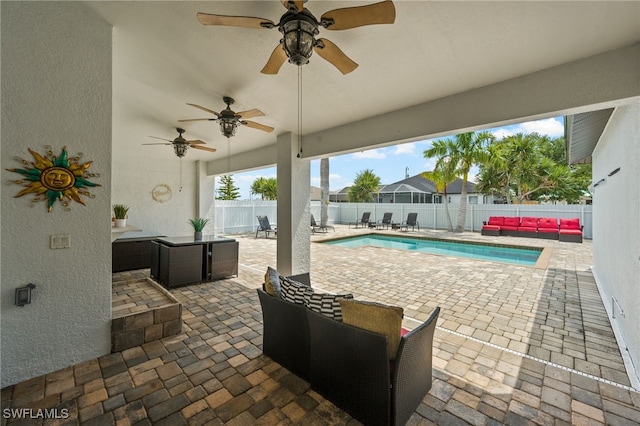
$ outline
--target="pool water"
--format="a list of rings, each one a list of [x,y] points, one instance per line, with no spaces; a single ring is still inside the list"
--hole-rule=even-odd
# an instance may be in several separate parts
[[[431,239],[425,239],[377,235],[367,235],[326,241],[323,243],[349,248],[357,248],[367,246],[413,251],[442,255],[446,255],[492,261],[503,262],[534,267],[543,249],[530,248],[480,244]]]

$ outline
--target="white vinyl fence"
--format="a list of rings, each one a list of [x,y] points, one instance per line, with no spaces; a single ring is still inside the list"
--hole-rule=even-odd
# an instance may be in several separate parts
[[[385,212],[393,213],[392,222],[400,222],[406,220],[408,213],[417,213],[420,229],[446,229],[445,204],[375,203],[330,203],[328,224],[346,224],[360,221],[363,212],[371,212],[371,221],[380,220]],[[465,226],[465,231],[480,232],[483,221],[487,221],[489,216],[520,216],[571,218],[578,218],[584,227],[583,234],[585,238],[592,239],[592,205],[527,205],[505,204],[468,204]],[[266,215],[272,225],[277,223],[277,201],[248,200],[244,201],[225,201],[215,200],[215,207],[208,216],[213,219],[217,234],[234,234],[254,232],[258,227],[257,215]],[[449,204],[449,211],[453,226],[456,227],[459,204]],[[320,201],[311,201],[310,210],[319,224],[320,218]]]

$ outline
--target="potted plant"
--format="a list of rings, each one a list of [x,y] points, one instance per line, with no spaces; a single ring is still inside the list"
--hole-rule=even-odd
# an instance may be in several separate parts
[[[115,220],[115,228],[122,228],[126,227],[127,214],[129,207],[122,204],[114,204],[112,207]]]
[[[194,240],[201,240],[202,238],[202,232],[204,228],[209,221],[209,219],[205,218],[194,218],[189,220],[190,223],[194,229]]]

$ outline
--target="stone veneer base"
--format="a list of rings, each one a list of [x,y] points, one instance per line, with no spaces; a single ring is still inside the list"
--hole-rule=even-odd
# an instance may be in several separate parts
[[[162,292],[167,298],[169,302],[165,305],[140,312],[131,314],[121,317],[112,319],[111,342],[111,353],[118,352],[156,340],[181,333],[182,329],[182,306],[166,289],[150,279],[147,279],[147,283]]]

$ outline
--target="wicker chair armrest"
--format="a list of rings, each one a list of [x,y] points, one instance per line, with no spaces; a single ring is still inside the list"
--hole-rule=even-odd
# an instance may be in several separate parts
[[[391,401],[393,424],[404,426],[432,386],[432,364],[433,338],[440,309],[438,306],[425,322],[402,337],[396,357],[392,381],[392,397]]]
[[[306,380],[309,380],[309,329],[306,314],[306,308],[302,305],[291,303],[270,295],[260,289],[257,289],[263,315],[263,353],[270,358],[288,370]]]
[[[310,333],[311,363],[311,386],[316,391],[361,422],[366,425],[388,425],[390,418],[390,372],[386,336],[374,333],[333,320],[307,309]]]

